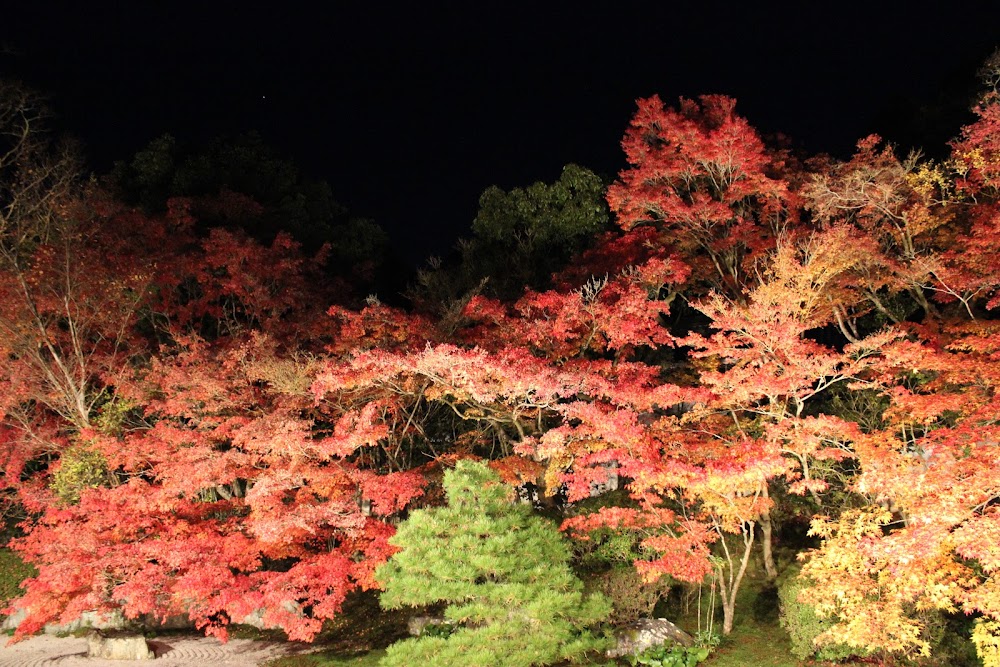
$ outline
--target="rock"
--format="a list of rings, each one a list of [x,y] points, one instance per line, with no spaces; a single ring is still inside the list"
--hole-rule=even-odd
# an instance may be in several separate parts
[[[95,629],[87,635],[88,649],[88,657],[115,660],[147,660],[155,658],[155,654],[149,648],[144,637],[137,635],[127,635],[107,634]]]
[[[604,481],[595,481],[590,483],[589,493],[590,497],[597,497],[611,491],[616,491],[619,487],[619,477],[617,464],[612,462],[605,462],[597,465],[596,468],[601,469],[606,472],[606,477]]]
[[[262,630],[267,628],[264,622],[263,617],[266,610],[260,607],[243,618],[239,620],[239,624],[250,626]]]
[[[11,631],[16,630],[19,625],[23,622],[27,615],[27,610],[23,609],[17,609],[14,613],[9,616],[3,617],[2,623],[0,623],[0,630],[7,631]]]
[[[152,614],[145,614],[140,617],[139,621],[142,628],[156,631],[165,630],[193,630],[195,626],[194,622],[185,614],[169,615],[165,619]]]
[[[279,627],[269,624],[264,621],[265,609],[261,608],[252,612],[243,618],[239,620],[239,624],[251,626],[260,630],[274,629]],[[286,601],[282,603],[282,609],[286,612],[300,617],[304,616],[301,605],[294,601]]]
[[[64,635],[91,628],[104,630],[117,629],[123,629],[129,624],[119,609],[108,612],[84,611],[78,619],[65,624],[49,623],[44,626],[43,633],[51,635]],[[144,628],[154,630],[165,630],[194,629],[194,624],[187,615],[171,615],[164,620],[152,614],[144,614],[138,620],[138,624]],[[0,631],[13,631],[23,622],[27,615],[26,609],[17,609],[14,614],[6,617],[0,616]]]
[[[667,643],[672,643],[687,647],[693,645],[693,638],[687,633],[668,620],[661,619],[641,619],[623,628],[618,634],[616,647],[607,651],[606,655],[612,658],[631,655],[636,655],[654,646],[658,646]]]
[[[126,620],[119,610],[106,613],[91,611],[83,612],[79,618],[66,624],[49,623],[44,627],[43,632],[50,635],[60,635],[69,634],[84,628],[109,629],[118,629],[124,627]],[[24,609],[17,609],[14,614],[4,618],[0,624],[0,630],[9,631],[16,630],[26,617],[28,612]]]
[[[125,626],[126,620],[120,611],[116,610],[106,613],[91,611],[83,612],[79,618],[66,624],[47,624],[42,631],[46,634],[57,635],[63,635],[72,633],[85,628],[91,628],[101,630],[120,629]]]
[[[452,623],[442,616],[415,616],[408,619],[408,631],[410,635],[415,637],[421,635],[426,627],[430,625],[443,625]]]

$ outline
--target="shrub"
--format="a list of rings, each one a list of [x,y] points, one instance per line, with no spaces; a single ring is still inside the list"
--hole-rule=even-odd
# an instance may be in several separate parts
[[[986,655],[981,653],[977,659],[977,647],[970,637],[982,619],[976,619],[961,612],[947,613],[932,609],[915,612],[923,627],[922,638],[930,644],[931,661],[924,661],[934,665],[945,665],[949,667],[979,666],[987,664]],[[1000,667],[1000,660],[998,660],[995,667]],[[995,637],[996,646],[1000,646]],[[1000,658],[1000,653],[996,653],[997,658]]]
[[[602,592],[612,605],[611,622],[616,625],[628,624],[642,618],[650,618],[657,603],[670,592],[670,577],[662,577],[654,584],[646,584],[632,565],[626,565],[613,568],[597,576],[594,581],[598,590]]]
[[[582,570],[588,570],[596,573],[619,567],[630,566],[637,560],[643,560],[656,555],[654,552],[641,546],[642,541],[649,535],[643,531],[620,526],[613,529],[604,527],[590,529],[584,534],[570,533],[575,554],[575,558]],[[635,507],[635,501],[629,498],[627,490],[619,489],[576,502],[570,508],[573,516],[584,516],[595,513],[606,507]]]
[[[82,446],[75,446],[65,451],[61,458],[59,467],[52,478],[51,485],[52,490],[65,504],[74,504],[79,502],[81,491],[87,488],[94,488],[106,485],[109,480],[109,474],[104,456],[99,452],[88,449]]]
[[[652,667],[693,667],[706,659],[710,653],[710,648],[703,646],[686,647],[673,645],[662,645],[653,647],[637,655],[629,657],[629,663],[634,666],[641,665]]]
[[[812,607],[798,600],[799,593],[810,585],[808,579],[800,577],[800,568],[796,567],[790,569],[779,583],[778,592],[780,603],[780,622],[791,638],[792,652],[795,656],[803,660],[814,658],[820,660],[834,661],[843,660],[861,654],[860,650],[841,644],[818,646],[814,645],[814,639],[832,625],[832,620],[818,617]]]

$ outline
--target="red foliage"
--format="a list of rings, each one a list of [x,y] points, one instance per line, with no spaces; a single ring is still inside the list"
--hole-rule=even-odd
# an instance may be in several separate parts
[[[639,100],[638,109],[622,142],[630,166],[608,190],[608,202],[625,230],[648,224],[662,230],[661,242],[676,247],[693,266],[695,276],[734,296],[748,280],[755,257],[773,247],[775,237],[791,220],[793,205],[786,184],[768,175],[771,160],[758,136],[746,120],[734,114],[735,99],[710,94],[695,101],[682,99],[678,108],[666,108],[658,96]]]
[[[630,496],[629,505],[567,519],[562,528],[582,540],[596,528],[635,530],[646,553],[635,565],[648,580],[664,575],[691,582],[713,576],[722,594],[727,629],[757,535],[770,530],[773,505],[791,492],[828,506],[833,516],[813,522],[823,545],[809,556],[817,609],[838,621],[828,639],[905,653],[921,643],[912,608],[960,609],[997,619],[997,442],[1000,329],[982,315],[997,305],[998,177],[995,104],[983,105],[946,166],[901,160],[870,137],[850,162],[816,161],[813,174],[769,151],[729,98],[710,96],[669,109],[657,97],[642,101],[623,143],[630,165],[608,194],[624,232],[603,238],[545,292],[528,292],[510,305],[475,296],[449,327],[372,301],[359,311],[333,304],[309,261],[285,235],[266,248],[231,230],[196,236],[193,214],[211,202],[172,201],[167,215],[153,220],[99,198],[80,205],[92,230],[31,248],[25,270],[0,270],[1,451],[7,458],[0,487],[38,515],[15,546],[40,569],[18,605],[30,609],[18,637],[88,609],[122,608],[127,615],[186,613],[212,634],[256,611],[296,639],[311,639],[352,590],[374,587],[373,570],[391,554],[392,520],[414,503],[434,502],[435,470],[460,457],[489,458],[508,484],[535,482],[576,502],[617,474]],[[670,307],[680,294],[702,319],[680,340],[667,330]],[[237,217],[252,203],[236,199],[215,203]],[[93,475],[69,476],[82,450]]]

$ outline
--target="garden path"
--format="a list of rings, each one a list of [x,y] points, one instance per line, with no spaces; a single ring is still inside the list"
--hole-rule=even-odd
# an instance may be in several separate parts
[[[156,656],[155,660],[133,661],[95,659],[87,657],[87,638],[39,635],[13,645],[6,645],[0,641],[0,667],[123,667],[127,665],[147,665],[151,667],[257,667],[268,660],[300,651],[295,644],[238,639],[233,639],[224,644],[215,639],[201,636],[165,636],[147,641]]]

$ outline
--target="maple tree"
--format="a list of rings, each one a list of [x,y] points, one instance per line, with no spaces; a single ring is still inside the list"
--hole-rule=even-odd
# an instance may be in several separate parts
[[[795,221],[796,206],[784,181],[769,174],[779,167],[747,120],[735,114],[735,99],[709,94],[696,101],[683,99],[677,109],[666,107],[658,96],[638,100],[638,109],[621,144],[631,167],[621,172],[620,179],[609,188],[608,200],[622,227],[627,229],[650,224],[662,231],[662,242],[677,246],[693,266],[695,275],[717,290],[738,298],[749,276],[755,256],[770,247],[776,234]]]
[[[907,539],[908,526],[895,527],[903,507],[887,493],[872,493],[872,479],[920,490],[924,514],[949,517],[939,530],[947,552],[965,520],[979,527],[996,498],[993,486],[952,464],[942,464],[935,485],[899,475],[914,459],[913,433],[925,433],[929,417],[941,438],[956,435],[952,421],[968,408],[980,417],[967,427],[975,430],[992,422],[969,398],[968,382],[945,378],[945,369],[969,368],[952,355],[926,368],[916,361],[952,344],[992,351],[979,337],[993,330],[985,323],[979,335],[958,320],[990,307],[995,283],[977,254],[963,251],[991,243],[989,227],[972,225],[991,218],[992,205],[977,188],[975,205],[960,204],[953,193],[977,185],[949,182],[947,168],[916,162],[905,164],[867,140],[851,165],[827,164],[827,171],[805,179],[796,197],[814,213],[810,225],[789,225],[775,232],[769,244],[755,249],[754,271],[734,293],[734,282],[696,303],[717,333],[687,337],[693,357],[710,363],[698,376],[702,394],[690,394],[698,405],[679,420],[664,416],[632,421],[626,437],[609,438],[587,456],[574,457],[573,465],[615,460],[640,506],[638,510],[611,509],[566,523],[568,529],[583,532],[597,525],[668,529],[646,542],[664,557],[636,565],[651,574],[697,581],[712,571],[712,544],[726,565],[714,575],[723,588],[724,630],[731,626],[733,589],[739,584],[759,522],[768,534],[768,491],[775,485],[812,496],[817,512],[841,517],[814,526],[825,541],[804,569],[819,584],[806,594],[822,613],[842,620],[820,639],[878,651],[928,650],[916,611],[933,607],[984,615],[977,631],[980,644],[989,646],[991,577],[972,578],[958,565],[973,549],[920,558],[916,534]],[[900,393],[898,385],[929,373],[934,377],[919,404],[924,419],[919,429],[894,423],[895,411],[862,425],[831,412],[825,396],[838,385],[851,392],[883,392],[893,403],[914,392]],[[640,180],[635,169],[616,187],[620,213],[656,222],[659,208],[710,202],[704,197],[675,198],[675,190],[661,191],[654,175]],[[682,153],[681,142],[650,140],[650,136],[671,136],[671,121],[688,130],[694,126],[676,114],[658,117],[659,105],[647,103],[633,128],[643,128],[646,116],[655,116],[654,132],[626,136],[650,142],[648,155]],[[833,483],[862,507],[868,529],[857,528],[853,513],[824,503],[822,496]],[[885,304],[909,298],[933,325],[934,336],[905,322]],[[970,498],[963,520],[940,490],[954,489]],[[991,452],[989,431],[964,430],[964,453],[973,438]],[[680,257],[696,263],[704,248],[680,239]],[[822,344],[817,334],[835,325],[848,343]],[[988,457],[967,461],[981,475],[996,465]],[[725,535],[742,536],[742,557],[731,552]],[[688,218],[680,214],[663,219],[676,233]],[[892,581],[908,582],[880,598],[876,593]],[[988,552],[975,550],[985,561],[978,565],[992,572]],[[974,128],[963,131],[963,142],[979,135]],[[904,338],[916,335],[927,342],[915,346]],[[965,479],[975,479],[976,493],[964,486]],[[880,557],[859,556],[876,549]],[[639,162],[656,163],[643,153]],[[894,361],[906,349],[905,362]],[[966,146],[966,155],[981,155]]]
[[[885,415],[886,427],[859,437],[854,445],[861,471],[853,486],[867,501],[861,508],[832,517],[814,519],[813,530],[824,539],[823,546],[808,559],[803,570],[817,582],[803,595],[821,611],[839,621],[819,639],[878,650],[927,654],[929,649],[919,612],[935,609],[981,615],[984,623],[995,617],[995,500],[999,493],[991,470],[996,466],[992,361],[984,361],[996,354],[994,327],[971,324],[961,333],[955,329],[942,349],[937,347],[942,341],[901,341],[885,350],[885,389],[891,400]]]
[[[529,210],[515,221],[538,239],[565,233],[582,252],[565,269],[501,300],[474,289],[435,308],[408,313],[371,299],[358,309],[287,234],[261,244],[236,228],[261,205],[238,193],[170,200],[160,215],[133,210],[61,173],[59,153],[14,141],[0,166],[5,182],[0,293],[1,447],[5,456],[3,490],[33,514],[15,548],[39,569],[16,604],[30,611],[17,637],[91,609],[123,609],[127,616],[184,614],[215,635],[255,612],[296,639],[312,639],[352,591],[390,584],[391,558],[438,508],[413,512],[397,535],[395,525],[409,510],[442,504],[455,478],[441,471],[462,458],[488,459],[504,484],[533,484],[574,504],[618,478],[629,500],[565,519],[562,529],[576,540],[623,530],[636,542],[633,565],[645,581],[708,582],[721,592],[724,634],[733,629],[737,596],[759,544],[768,576],[777,575],[772,542],[786,508],[810,517],[816,547],[803,553],[803,601],[827,621],[818,641],[871,653],[927,654],[929,613],[966,613],[977,621],[974,640],[988,662],[999,641],[997,453],[1000,274],[995,257],[1000,227],[998,100],[988,94],[942,164],[898,155],[874,136],[862,140],[853,159],[798,162],[766,146],[728,97],[708,96],[669,109],[657,98],[643,99],[623,142],[629,164],[607,195],[620,229],[584,239],[578,229],[597,233],[601,215],[583,217],[549,186],[489,196]],[[480,218],[481,233],[520,238],[492,203]],[[15,188],[35,164],[53,165],[44,190]],[[203,229],[202,214],[227,223],[225,229]],[[546,216],[558,222],[556,230],[530,227]],[[483,516],[501,513],[492,495]]]
[[[996,328],[988,316],[995,306],[996,276],[982,251],[995,245],[994,220],[997,202],[989,184],[992,101],[979,109],[980,121],[964,129],[945,168],[937,169],[933,189],[918,178],[899,183],[885,200],[910,195],[914,183],[928,191],[956,193],[936,200],[935,221],[910,227],[913,216],[898,214],[891,217],[908,227],[895,227],[892,259],[910,260],[909,280],[896,283],[919,303],[925,315],[920,323],[898,323],[900,338],[883,348],[870,380],[888,400],[887,410],[853,443],[860,470],[851,487],[861,500],[857,509],[814,519],[813,530],[824,542],[810,555],[803,569],[815,582],[802,597],[837,622],[817,639],[873,650],[928,655],[932,648],[924,633],[928,611],[963,612],[978,618],[973,637],[987,665],[996,642],[995,534],[997,487],[992,471],[996,469]]]
[[[49,620],[74,618],[84,610],[120,608],[128,617],[186,614],[200,627],[224,636],[225,626],[263,608],[263,623],[285,628],[291,638],[310,639],[353,589],[373,586],[372,569],[391,552],[385,540],[394,532],[386,520],[423,492],[423,478],[412,472],[383,475],[344,459],[351,451],[340,439],[362,444],[380,438],[378,429],[359,434],[351,417],[317,411],[309,389],[313,357],[326,337],[317,281],[308,280],[309,264],[282,235],[267,248],[231,231],[213,230],[203,238],[194,233],[187,202],[175,201],[167,215],[157,220],[110,205],[92,224],[120,230],[126,219],[139,246],[115,254],[124,260],[123,272],[136,270],[125,261],[157,248],[164,253],[150,260],[144,291],[132,290],[136,303],[127,322],[106,321],[126,332],[113,357],[88,350],[87,360],[113,367],[84,419],[74,421],[37,400],[13,404],[49,431],[25,430],[9,440],[5,485],[14,488],[37,519],[15,547],[40,568],[19,604],[30,611],[18,634],[28,635]],[[98,285],[122,285],[116,264],[76,255],[80,273],[90,277],[71,284],[92,298]],[[33,370],[23,355],[11,355],[12,368],[28,378]]]
[[[614,460],[630,482],[629,490],[640,503],[640,513],[603,512],[611,526],[661,526],[667,531],[644,542],[662,554],[657,560],[636,563],[651,579],[666,574],[680,580],[699,581],[713,571],[723,602],[723,633],[730,633],[735,613],[735,597],[747,567],[759,524],[765,539],[765,562],[770,561],[770,486],[784,479],[791,492],[816,494],[827,487],[817,462],[841,460],[853,455],[847,445],[857,429],[835,417],[806,415],[806,404],[834,384],[860,378],[870,366],[869,355],[885,342],[885,335],[839,350],[821,345],[805,334],[830,319],[830,311],[821,295],[825,285],[852,261],[839,253],[841,239],[836,235],[825,240],[813,238],[804,252],[781,241],[767,270],[761,272],[761,282],[737,302],[715,294],[698,305],[717,331],[713,336],[690,335],[683,341],[692,347],[691,356],[710,362],[700,374],[698,390],[674,389],[675,397],[686,396],[698,404],[680,419],[664,414],[634,419],[627,447],[606,438],[608,447],[576,462]],[[600,524],[601,513],[584,521],[572,520],[566,526],[575,531]],[[728,542],[729,536],[738,538],[735,551]],[[718,558],[712,558],[710,548],[714,543]]]
[[[0,310],[0,363],[11,381],[0,409],[26,425],[32,420],[14,408],[21,400],[39,401],[77,427],[88,425],[95,395],[93,388],[96,376],[106,370],[96,358],[99,348],[119,346],[123,319],[127,321],[136,303],[128,294],[137,289],[140,276],[129,284],[112,282],[80,272],[76,255],[91,255],[84,260],[113,259],[107,238],[96,240],[94,230],[86,228],[85,211],[78,211],[73,197],[81,187],[73,155],[52,146],[43,139],[44,108],[33,94],[14,84],[4,83],[0,88],[0,133],[4,137],[0,157],[0,270]],[[29,373],[18,372],[18,366],[29,366]]]
[[[406,471],[383,476],[336,456],[332,438],[350,427],[317,414],[309,389],[312,358],[329,338],[323,308],[336,296],[317,272],[322,262],[303,257],[294,242],[280,233],[267,247],[234,230],[199,230],[194,214],[211,207],[216,217],[241,219],[259,207],[252,199],[229,193],[212,200],[171,199],[162,215],[148,215],[117,203],[95,188],[74,187],[74,175],[52,170],[35,190],[16,187],[21,181],[38,186],[24,171],[39,169],[50,154],[27,127],[12,126],[27,137],[11,148],[5,174],[10,190],[3,226],[2,305],[4,391],[2,404],[5,499],[15,498],[33,517],[14,546],[38,568],[17,604],[28,612],[17,637],[27,636],[50,620],[76,618],[84,610],[122,609],[128,617],[186,614],[200,627],[224,636],[227,623],[264,609],[263,622],[286,629],[290,637],[311,638],[351,590],[373,586],[372,569],[392,552],[385,541],[394,530],[385,519],[423,493],[424,478]],[[14,112],[5,123],[34,117]],[[26,113],[25,98],[10,99]]]

